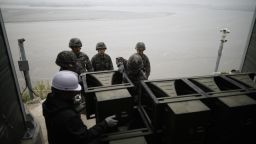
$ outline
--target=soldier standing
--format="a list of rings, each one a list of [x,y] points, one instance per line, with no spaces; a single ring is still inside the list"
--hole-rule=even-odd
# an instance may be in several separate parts
[[[141,57],[143,61],[143,70],[145,74],[147,79],[148,79],[148,78],[150,74],[151,69],[150,64],[150,62],[147,56],[143,53],[146,48],[145,49],[145,44],[142,42],[138,42],[136,45],[135,49],[137,50],[137,55],[138,53]]]
[[[86,54],[80,51],[82,46],[81,40],[78,38],[71,38],[69,43],[69,47],[73,50],[72,51],[75,55],[76,71],[79,75],[82,73],[87,72],[85,71],[92,72],[93,70],[93,68],[89,58]]]
[[[96,49],[98,52],[97,54],[93,56],[91,60],[94,71],[100,71],[109,70],[113,70],[113,66],[111,58],[108,54],[105,53],[105,51],[107,48],[104,42],[99,42],[98,44],[97,42]]]

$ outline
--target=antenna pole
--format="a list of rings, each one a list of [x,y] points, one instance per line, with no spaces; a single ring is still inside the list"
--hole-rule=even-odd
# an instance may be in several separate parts
[[[215,68],[214,72],[217,72],[218,70],[219,64],[221,57],[224,44],[225,43],[228,41],[225,39],[228,33],[230,33],[230,31],[226,28],[223,29],[219,31],[222,33],[222,37],[220,41],[221,41],[219,46],[218,55]]]
[[[31,100],[33,100],[34,96],[33,95],[31,82],[29,72],[29,68],[28,61],[27,61],[25,52],[24,47],[24,43],[25,39],[23,37],[22,39],[18,39],[18,44],[20,49],[21,57],[21,61],[18,61],[20,71],[23,71],[25,79],[26,84],[28,88],[30,99]]]

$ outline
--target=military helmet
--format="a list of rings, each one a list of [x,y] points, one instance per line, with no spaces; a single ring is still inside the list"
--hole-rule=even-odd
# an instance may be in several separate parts
[[[74,54],[73,52],[69,51],[63,51],[59,53],[57,57],[57,60],[67,63],[70,62],[74,62],[75,59]]]
[[[140,49],[145,50],[146,48],[145,49],[145,44],[142,42],[138,42],[136,45],[135,49],[138,49],[136,50]]]
[[[75,54],[73,52],[69,51],[63,51],[61,52],[57,55],[56,64],[60,66],[61,68],[65,69],[69,69],[73,66],[74,68],[75,64]],[[68,66],[70,67],[67,67]]]
[[[104,42],[98,42],[96,46],[96,50],[103,49],[107,49],[107,48]]]
[[[78,38],[71,38],[69,44],[70,49],[71,48],[76,47],[82,47],[82,43],[80,39]]]
[[[133,55],[129,57],[127,64],[128,69],[132,71],[136,72],[142,69],[143,67],[143,61],[140,55],[137,54],[133,54]]]

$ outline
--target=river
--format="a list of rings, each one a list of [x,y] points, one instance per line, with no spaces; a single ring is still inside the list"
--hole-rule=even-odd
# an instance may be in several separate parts
[[[97,42],[104,41],[108,48],[106,52],[111,56],[116,70],[115,58],[121,56],[127,59],[135,52],[134,46],[137,42],[142,41],[146,44],[146,52],[151,62],[151,74],[149,79],[160,79],[204,75],[208,75],[213,73],[217,57],[218,50],[221,37],[220,29],[227,28],[232,32],[227,37],[228,42],[224,44],[223,54],[220,62],[219,71],[228,72],[233,69],[239,69],[243,59],[243,55],[246,48],[252,20],[253,18],[253,10],[235,9],[229,9],[203,6],[185,5],[167,5],[165,6],[157,6],[117,7],[113,6],[77,7],[36,7],[6,8],[2,10],[3,15],[8,38],[19,81],[23,81],[24,78],[18,68],[17,62],[20,56],[17,39],[21,38],[25,38],[25,47],[27,58],[29,62],[31,79],[33,83],[37,81],[44,80],[50,81],[53,75],[59,69],[55,62],[56,57],[59,52],[63,50],[69,50],[68,43],[71,37],[77,37],[81,39],[83,44],[81,51],[85,53],[91,58],[96,52],[95,47]]]

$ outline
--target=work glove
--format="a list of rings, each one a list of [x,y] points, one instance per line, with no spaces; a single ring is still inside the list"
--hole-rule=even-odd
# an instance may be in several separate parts
[[[106,122],[109,127],[113,127],[113,126],[117,125],[118,121],[118,120],[113,119],[115,118],[115,115],[111,115],[113,116],[110,116],[106,118],[105,119]]]
[[[80,112],[85,109],[85,104],[84,100],[83,100],[81,95],[80,94],[76,94],[78,95],[74,96],[73,101],[75,110],[78,112]]]
[[[74,96],[73,99],[73,103],[76,104],[80,104],[82,102],[82,98],[80,94],[78,94]]]

